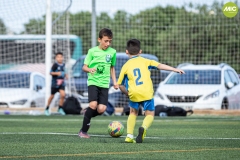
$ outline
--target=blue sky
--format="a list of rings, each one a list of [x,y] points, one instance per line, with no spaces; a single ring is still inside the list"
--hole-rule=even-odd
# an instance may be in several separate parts
[[[46,11],[46,0],[1,0],[0,11],[0,17],[4,22],[7,26],[10,31],[19,32],[23,30],[23,24],[28,22],[29,18],[40,18]],[[210,6],[215,0],[158,0],[96,0],[96,12],[98,13],[102,12],[106,12],[112,15],[118,10],[124,10],[129,13],[134,14],[146,9],[154,7],[160,5],[164,7],[168,5],[172,5],[180,7],[191,2],[194,4],[205,4]],[[71,12],[74,13],[82,11],[91,11],[92,7],[91,2],[93,0],[72,0],[72,5],[70,9]],[[70,0],[52,0],[52,7],[54,11],[64,10]],[[217,1],[225,3],[230,1],[235,2],[231,0],[219,0]]]

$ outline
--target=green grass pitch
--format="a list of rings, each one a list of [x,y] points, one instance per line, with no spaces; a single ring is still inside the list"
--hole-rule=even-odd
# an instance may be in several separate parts
[[[126,126],[127,116],[100,116],[92,119],[90,131],[91,139],[83,139],[78,137],[77,134],[82,123],[83,116],[40,116],[0,115],[0,159],[49,159],[53,160],[78,159],[137,159],[157,159],[172,160],[187,159],[196,160],[201,159],[212,160],[240,159],[240,117],[234,116],[203,116],[175,117],[165,117],[167,118],[156,117],[151,127],[147,132],[147,136],[142,144],[130,144],[124,143],[126,132]],[[112,120],[117,120],[123,123],[125,127],[125,131],[122,137],[118,138],[113,138],[108,135],[107,130],[108,125]],[[138,128],[141,124],[144,117],[139,116],[135,128],[135,135],[136,137]]]

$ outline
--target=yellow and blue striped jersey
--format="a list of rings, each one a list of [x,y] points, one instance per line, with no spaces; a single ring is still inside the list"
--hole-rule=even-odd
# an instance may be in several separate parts
[[[125,63],[122,68],[120,73],[119,78],[117,83],[121,85],[125,85],[126,89],[128,90],[129,98],[131,101],[135,102],[139,102],[152,99],[154,93],[153,86],[151,78],[151,74],[150,69],[157,69],[157,67],[160,63],[154,60],[150,60],[139,56],[134,56]]]

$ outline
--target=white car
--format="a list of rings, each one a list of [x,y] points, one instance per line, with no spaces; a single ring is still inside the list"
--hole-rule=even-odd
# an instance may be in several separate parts
[[[213,109],[217,110],[224,109],[240,109],[240,80],[236,72],[233,68],[226,64],[223,63],[218,65],[196,65],[190,64],[180,65],[180,69],[184,70],[186,74],[181,75],[173,72],[169,74],[165,80],[161,82],[154,96],[155,107],[157,105],[173,106],[180,107],[186,109]]]
[[[19,108],[40,107],[44,107],[45,101],[45,78],[42,74],[37,72],[15,71],[0,71],[0,107],[11,108]]]

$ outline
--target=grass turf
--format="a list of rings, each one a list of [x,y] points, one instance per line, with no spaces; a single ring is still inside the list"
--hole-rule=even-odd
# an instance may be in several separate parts
[[[112,116],[108,117],[100,116],[92,119],[91,127],[89,131],[91,139],[83,139],[78,137],[77,134],[82,123],[83,116],[26,116],[0,115],[0,142],[1,146],[0,153],[0,159],[77,159],[172,159],[222,159],[240,159],[240,118],[231,116],[217,116],[211,117],[207,116],[173,117],[169,117],[165,118],[155,117],[154,123],[148,131],[147,136],[142,144],[127,144],[123,142],[126,135],[126,127],[124,135],[119,138],[112,138],[107,133],[107,127],[110,122],[114,120],[119,120],[126,126],[127,117],[123,116]],[[134,134],[137,135],[138,128],[141,124],[144,117],[140,116],[137,120]]]

